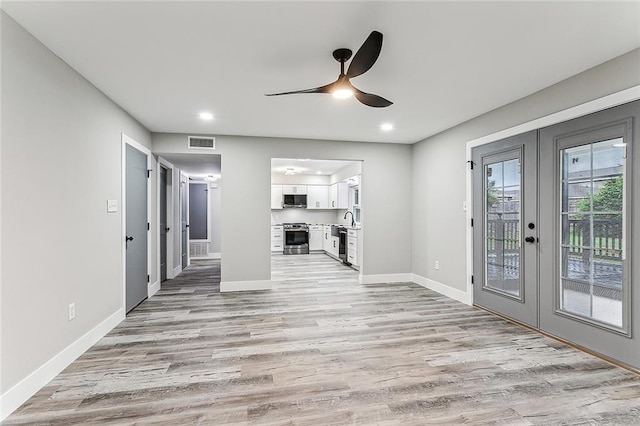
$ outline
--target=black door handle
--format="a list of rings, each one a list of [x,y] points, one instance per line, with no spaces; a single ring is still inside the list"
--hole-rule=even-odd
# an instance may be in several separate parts
[[[171,231],[170,230],[170,227],[166,227],[165,230],[167,232]]]
[[[130,236],[126,236],[126,242],[128,242],[134,240],[134,237]]]
[[[535,237],[531,236],[529,236],[525,238],[525,242],[530,243],[534,243],[535,241]]]

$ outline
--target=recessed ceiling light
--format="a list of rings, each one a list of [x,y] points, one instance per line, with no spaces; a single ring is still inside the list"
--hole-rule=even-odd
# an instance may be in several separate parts
[[[206,112],[201,112],[199,115],[200,118],[204,120],[212,120],[213,118],[213,114]]]
[[[380,129],[383,131],[389,131],[393,130],[394,127],[392,123],[384,123],[380,125]]]
[[[317,171],[317,174],[322,174],[322,171]]]

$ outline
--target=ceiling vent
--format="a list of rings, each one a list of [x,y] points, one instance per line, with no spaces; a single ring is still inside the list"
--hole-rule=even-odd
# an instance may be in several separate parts
[[[202,149],[215,150],[215,138],[213,137],[191,136],[188,136],[188,149]]]

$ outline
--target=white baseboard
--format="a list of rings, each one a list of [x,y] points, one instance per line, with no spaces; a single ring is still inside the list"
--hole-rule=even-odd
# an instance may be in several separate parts
[[[148,297],[151,297],[157,293],[160,289],[161,288],[159,279],[157,281],[152,284],[148,284]]]
[[[221,259],[221,253],[207,253],[207,255],[205,256],[192,256],[191,255],[190,260],[204,260],[217,259]]]
[[[430,279],[421,276],[416,274],[411,274],[412,276],[411,282],[412,281],[417,284],[441,294],[468,305],[472,305],[472,299],[469,293],[451,287]]]
[[[398,273],[394,274],[365,275],[360,274],[358,278],[360,284],[365,284],[389,283],[406,282],[412,282],[412,278],[413,274],[409,273]]]
[[[52,380],[56,376],[109,332],[125,318],[124,310],[121,308],[60,352],[33,372],[0,396],[0,422],[18,408],[39,390]]]
[[[171,270],[171,272],[172,276],[170,277],[168,276],[169,279],[173,279],[174,278],[181,273],[182,269],[182,267],[180,264]]]
[[[254,281],[236,281],[220,282],[220,291],[223,292],[246,291],[263,290],[271,290],[273,282],[270,280],[258,280]]]

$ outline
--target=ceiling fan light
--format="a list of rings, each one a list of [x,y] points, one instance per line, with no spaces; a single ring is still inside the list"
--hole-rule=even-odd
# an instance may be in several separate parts
[[[353,91],[350,89],[346,88],[342,88],[334,91],[332,93],[333,96],[338,99],[345,99],[349,98],[353,95]]]

